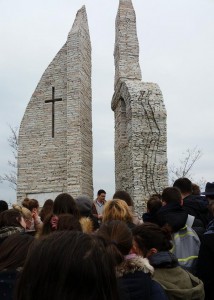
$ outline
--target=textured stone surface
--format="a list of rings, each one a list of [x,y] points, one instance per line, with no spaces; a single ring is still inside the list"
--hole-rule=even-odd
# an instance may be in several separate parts
[[[72,28],[69,33],[67,41],[50,64],[42,76],[29,102],[22,120],[19,132],[18,175],[17,197],[20,202],[28,194],[40,195],[50,193],[69,192],[75,197],[83,193],[93,197],[92,170],[92,127],[91,104],[91,46],[86,11],[84,6],[78,12]],[[44,101],[52,98],[52,87],[55,87],[55,98],[62,98],[62,101],[55,103],[55,134],[52,139],[52,104]]]
[[[119,6],[116,22],[116,29],[115,50],[114,54],[115,60],[115,91],[112,101],[112,107],[115,117],[115,167],[116,189],[120,189],[125,190],[130,193],[134,201],[136,210],[141,214],[144,209],[146,201],[151,194],[160,193],[163,188],[167,186],[167,145],[166,122],[166,111],[164,106],[162,94],[157,84],[141,82],[141,73],[139,63],[139,48],[137,36],[135,14],[131,0],[121,0]]]

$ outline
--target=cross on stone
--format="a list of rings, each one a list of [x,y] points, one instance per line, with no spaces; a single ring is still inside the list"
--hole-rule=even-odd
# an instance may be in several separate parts
[[[60,101],[62,101],[62,98],[54,98],[55,93],[55,89],[56,88],[52,87],[52,99],[50,100],[46,100],[45,103],[52,103],[52,138],[54,138],[54,122],[55,120],[54,121],[55,111],[55,102]]]

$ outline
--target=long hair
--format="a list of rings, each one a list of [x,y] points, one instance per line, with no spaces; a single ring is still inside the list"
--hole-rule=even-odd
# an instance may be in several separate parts
[[[118,199],[114,199],[116,200],[110,200],[105,204],[103,212],[103,222],[114,220],[118,220],[126,222],[133,222],[133,218],[128,206],[126,202],[122,200]]]
[[[137,244],[143,255],[144,256],[146,256],[149,250],[153,248],[157,249],[159,251],[168,251],[172,248],[171,237],[171,231],[170,227],[166,225],[161,228],[156,224],[148,222],[140,225],[134,228],[133,229],[132,231],[134,239]]]
[[[52,199],[47,199],[44,203],[44,204],[41,210],[39,216],[40,214],[41,221],[45,221],[44,220],[47,216],[48,215],[51,213],[52,213],[53,209],[53,203],[54,203]]]
[[[17,287],[15,300],[32,300],[36,299],[45,300],[68,300],[72,299],[91,300],[97,299],[102,300],[118,300],[116,277],[113,264],[111,260],[107,254],[105,246],[102,240],[94,236],[75,231],[66,231],[62,232],[55,232],[43,239],[37,241],[31,251],[26,263]]]
[[[127,224],[122,221],[114,220],[115,221],[111,221],[103,223],[97,233],[98,236],[104,239],[107,244],[106,248],[109,254],[112,258],[114,262],[115,266],[120,264],[124,259],[124,256],[129,254],[130,251],[132,247],[132,241],[133,239],[131,230],[128,228]]]
[[[72,196],[66,193],[61,193],[63,194],[60,194],[55,198],[53,208],[53,213],[54,215],[65,214],[71,214],[78,217],[79,219],[79,212],[75,201]]]
[[[34,239],[32,236],[25,233],[17,233],[8,237],[4,240],[0,246],[0,271],[4,270],[5,269],[9,270],[13,270],[20,267],[23,267],[28,251],[29,248]]]

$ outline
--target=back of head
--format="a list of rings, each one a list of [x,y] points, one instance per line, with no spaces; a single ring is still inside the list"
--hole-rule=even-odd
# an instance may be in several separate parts
[[[71,230],[82,231],[82,228],[78,218],[70,214],[62,214],[58,216],[57,228],[55,229],[63,231],[66,230]]]
[[[118,220],[126,222],[132,222],[133,220],[132,215],[130,211],[128,206],[125,201],[118,199],[114,199],[116,200],[109,200],[105,205],[103,213],[103,222],[114,220]]]
[[[161,196],[159,195],[152,195],[147,202],[147,208],[148,212],[152,213],[150,214],[155,214],[162,206]]]
[[[0,200],[0,212],[2,212],[6,210],[8,210],[8,205],[6,201],[2,200]]]
[[[21,221],[22,215],[18,210],[12,209],[8,209],[10,210],[6,210],[0,213],[0,228],[3,227],[7,227],[12,226],[17,227],[21,227],[20,223]]]
[[[146,257],[150,249],[154,248],[158,250],[159,251],[168,251],[172,248],[170,228],[166,226],[165,226],[161,228],[157,225],[153,223],[145,223],[143,224],[138,226],[134,228],[133,229],[132,231],[134,239],[143,255],[144,256]]]
[[[66,193],[61,193],[63,194],[60,194],[55,198],[53,208],[53,213],[54,215],[65,214],[71,214],[75,216],[79,217],[79,212],[75,201],[72,196]]]
[[[80,214],[82,216],[86,216],[86,217],[90,215],[91,214],[92,206],[92,202],[89,198],[88,196],[84,195],[80,196],[79,195],[76,199],[76,203]]]
[[[183,194],[192,194],[192,182],[187,178],[180,178],[178,179],[174,182],[173,187],[177,187],[181,192]]]
[[[0,271],[5,270],[3,269],[12,270],[23,266],[27,256],[28,250],[34,239],[31,235],[25,234],[16,233],[8,237],[4,240],[0,246]]]
[[[120,199],[126,202],[128,206],[132,206],[133,208],[134,204],[133,201],[130,195],[125,191],[119,190],[118,192],[117,190],[113,196],[113,199]]]
[[[41,210],[39,215],[40,215],[42,221],[44,221],[45,217],[49,214],[52,213],[53,209],[53,205],[54,203],[52,199],[47,199],[44,204]]]
[[[32,199],[26,198],[22,201],[22,206],[28,209],[32,212],[33,209],[38,209],[39,207],[39,203],[36,199]]]
[[[42,300],[49,299],[56,300],[61,299],[65,300],[76,299],[98,299],[103,300],[107,299],[114,300],[118,300],[116,280],[113,265],[106,252],[105,246],[103,242],[95,236],[85,234],[81,232],[73,231],[65,231],[63,232],[55,232],[45,238],[38,241],[31,250],[30,254],[27,260],[17,288],[16,300],[27,300],[38,299]]]
[[[25,207],[23,207],[17,204],[13,204],[12,206],[13,208],[14,209],[18,211],[22,214],[24,218],[30,220],[32,219],[32,215],[30,210]]]
[[[124,222],[116,220],[112,221],[110,221],[102,224],[100,228],[97,233],[97,235],[101,237],[106,241],[108,253],[110,254],[114,261],[115,265],[119,265],[124,259],[124,256],[129,254],[130,251],[132,247],[132,232]]]
[[[162,201],[166,203],[166,204],[173,203],[177,203],[181,204],[182,198],[182,196],[180,190],[176,187],[168,187],[164,189],[162,195]]]
[[[201,191],[199,185],[192,183],[192,194],[195,195],[201,195]]]

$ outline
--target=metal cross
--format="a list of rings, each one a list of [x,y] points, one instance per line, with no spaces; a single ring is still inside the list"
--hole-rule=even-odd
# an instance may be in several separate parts
[[[46,100],[45,103],[52,103],[52,138],[54,138],[54,124],[55,108],[55,102],[60,101],[62,101],[62,98],[54,98],[55,93],[55,89],[56,88],[52,87],[52,99],[50,100]]]

